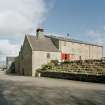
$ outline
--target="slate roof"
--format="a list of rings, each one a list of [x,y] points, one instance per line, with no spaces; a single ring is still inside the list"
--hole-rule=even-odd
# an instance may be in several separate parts
[[[49,35],[51,36],[45,35],[47,38],[54,38],[59,40],[71,42],[83,44],[96,46],[103,47],[103,46],[96,44],[86,42],[74,39],[61,37],[55,36]]]
[[[56,48],[56,47],[53,43],[51,39],[52,38],[54,38],[59,40],[72,42],[77,43],[83,44],[96,46],[103,47],[103,46],[95,44],[90,43],[77,40],[68,38],[61,37],[55,36],[49,35],[51,36],[45,35],[45,38],[41,38],[37,39],[36,36],[28,35],[26,35],[27,38],[33,51],[41,51],[56,52],[60,52],[60,50]]]
[[[60,52],[59,49],[57,49],[55,45],[53,43],[50,38],[44,37],[46,38],[40,38],[38,39],[34,36],[26,35],[28,36],[26,36],[28,40],[33,51],[42,51],[55,52]]]

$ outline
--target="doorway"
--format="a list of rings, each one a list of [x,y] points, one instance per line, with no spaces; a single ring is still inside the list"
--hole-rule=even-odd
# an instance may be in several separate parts
[[[24,77],[24,68],[22,68],[22,74]]]

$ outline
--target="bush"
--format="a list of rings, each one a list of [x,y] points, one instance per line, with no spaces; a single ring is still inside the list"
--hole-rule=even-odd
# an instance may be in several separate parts
[[[42,70],[50,70],[55,66],[51,63],[49,63],[45,65],[42,65]]]

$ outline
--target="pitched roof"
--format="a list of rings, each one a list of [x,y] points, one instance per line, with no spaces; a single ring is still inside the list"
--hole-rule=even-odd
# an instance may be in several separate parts
[[[55,52],[59,52],[59,51],[53,43],[50,38],[45,37],[45,38],[38,39],[34,36],[26,35],[28,36],[26,36],[28,40],[33,51],[42,51]]]
[[[61,37],[55,36],[49,35],[51,36],[45,35],[46,37],[50,38],[54,38],[59,40],[71,42],[83,44],[96,46],[103,47],[103,46],[96,44],[86,42],[74,39]]]

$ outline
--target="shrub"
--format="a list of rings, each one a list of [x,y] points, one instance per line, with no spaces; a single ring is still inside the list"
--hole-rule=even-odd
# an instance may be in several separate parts
[[[42,65],[42,70],[50,70],[55,66],[51,63],[49,63],[45,65]]]

